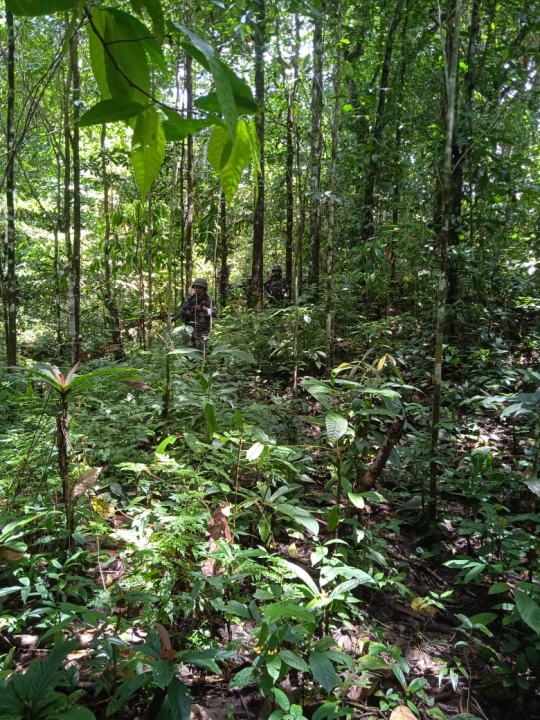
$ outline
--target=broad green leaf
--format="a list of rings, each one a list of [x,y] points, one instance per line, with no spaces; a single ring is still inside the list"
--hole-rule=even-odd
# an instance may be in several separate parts
[[[79,122],[79,127],[85,127],[93,125],[114,122],[135,117],[144,111],[148,105],[144,105],[131,101],[123,99],[107,99],[99,102],[83,114]]]
[[[275,505],[276,511],[287,515],[303,526],[314,535],[318,535],[319,529],[319,523],[313,516],[311,513],[299,507],[287,504],[279,503]]]
[[[363,496],[364,495],[352,493],[347,493],[348,497],[350,501],[353,506],[359,509],[363,509],[365,506],[365,500]]]
[[[142,114],[138,116],[132,141],[132,149],[131,158],[137,184],[142,198],[144,199],[160,169],[165,155],[165,139],[161,123],[155,108],[149,107]]]
[[[114,714],[142,687],[146,684],[151,676],[150,671],[139,675],[132,680],[122,683],[118,688],[113,698],[109,702],[106,713],[108,717]]]
[[[491,586],[488,591],[488,595],[498,594],[510,591],[510,586],[505,582],[498,582]]]
[[[222,111],[218,96],[216,92],[212,92],[204,96],[201,96],[195,99],[194,104],[197,108],[205,111],[214,113]],[[234,95],[234,99],[238,115],[252,115],[258,112],[258,106],[255,100]]]
[[[87,708],[78,705],[69,708],[61,713],[54,714],[54,720],[95,720],[95,715]],[[53,717],[48,714],[47,713],[47,717]]]
[[[228,612],[240,617],[251,620],[251,614],[249,610],[246,605],[235,600],[230,600],[225,606]]]
[[[540,479],[536,478],[532,478],[530,479],[525,481],[525,483],[528,487],[535,495],[540,496]]]
[[[228,161],[230,157],[233,145],[226,129],[220,126],[216,126],[212,131],[208,145],[207,152],[207,156],[210,164],[215,171],[219,174]]]
[[[186,685],[174,676],[168,687],[167,696],[169,707],[173,720],[189,720],[191,713],[191,702],[189,690]]]
[[[131,44],[131,50],[140,53],[142,49],[162,70],[165,66],[163,53],[161,49],[160,44],[144,23],[130,13],[114,8],[107,9],[116,19],[117,26],[124,33],[129,34],[131,42],[124,43],[128,46]]]
[[[352,579],[344,581],[334,588],[331,592],[328,597],[332,600],[348,594],[362,582],[358,579]]]
[[[196,651],[185,653],[182,657],[182,662],[206,669],[215,674],[220,674],[220,669],[215,659],[215,651],[202,650],[204,651]]]
[[[275,701],[282,710],[287,711],[290,709],[290,702],[286,694],[282,690],[278,688],[274,688],[273,693]]]
[[[28,16],[32,17],[52,14],[58,12],[64,12],[79,6],[79,0],[6,0],[6,10],[18,16]]]
[[[310,655],[309,663],[315,680],[329,693],[334,688],[338,681],[338,677],[332,663],[325,653],[313,652]]]
[[[197,51],[204,56],[207,66],[213,77],[220,108],[222,113],[232,142],[235,141],[237,126],[237,111],[231,83],[230,74],[225,64],[221,61],[212,45],[201,38],[185,26],[177,23],[172,23],[188,36]]]
[[[338,442],[341,437],[347,432],[348,426],[347,419],[335,413],[328,413],[325,417],[325,422],[328,440],[333,443]]]
[[[168,119],[162,123],[165,135],[167,141],[181,141],[189,135],[199,132],[201,130],[214,125],[222,125],[223,121],[218,117],[214,115],[210,115],[205,118],[188,119],[181,116],[178,112],[168,109],[163,109]]]
[[[9,587],[0,588],[0,598],[6,597],[8,595],[16,592],[20,592],[23,588],[23,586],[7,586]]]
[[[219,174],[220,180],[227,202],[231,202],[238,188],[242,174],[249,162],[251,154],[247,126],[244,120],[240,119],[238,123],[235,142],[231,145],[228,134],[221,126],[215,126],[208,144],[208,158],[210,163]]]
[[[245,668],[236,674],[231,681],[229,688],[241,687],[248,684],[257,677],[257,671],[252,667],[248,667],[250,668]]]
[[[540,634],[540,607],[536,601],[529,595],[519,590],[515,590],[514,597],[517,609],[522,619],[528,626],[532,628],[535,633]]]
[[[221,431],[215,417],[215,409],[212,403],[206,403],[204,410],[206,423],[209,435],[212,437],[214,433]]]
[[[160,45],[163,43],[165,31],[165,23],[163,9],[160,0],[130,0],[132,7],[137,14],[142,14],[142,10],[146,9],[152,23],[152,28],[157,40]]]
[[[174,676],[175,671],[173,663],[169,660],[161,659],[155,662],[153,666],[153,679],[160,688],[166,688]]]
[[[328,515],[328,524],[327,528],[328,532],[333,532],[339,524],[340,518],[340,507],[338,503],[337,505],[333,506],[330,511]]]
[[[302,672],[309,672],[309,667],[307,663],[299,656],[295,653],[290,650],[284,650],[279,652],[279,655],[284,662],[291,667]]]
[[[293,619],[310,627],[314,627],[317,621],[315,616],[308,610],[298,605],[290,603],[273,603],[262,608],[263,615],[268,622],[280,622],[289,619]]]
[[[148,103],[151,86],[149,67],[145,50],[148,46],[147,41],[140,38],[143,32],[149,37],[151,32],[134,17],[122,11],[110,9],[102,9],[94,7],[91,12],[91,24],[88,28],[92,69],[103,99],[113,98],[131,100],[143,105]],[[108,45],[105,51],[104,41]]]
[[[272,656],[267,656],[266,665],[266,671],[270,676],[276,683],[280,674],[282,662],[280,657],[276,655]]]
[[[278,566],[285,568],[304,583],[314,596],[319,595],[319,589],[307,571],[295,563],[279,558],[277,561]]]

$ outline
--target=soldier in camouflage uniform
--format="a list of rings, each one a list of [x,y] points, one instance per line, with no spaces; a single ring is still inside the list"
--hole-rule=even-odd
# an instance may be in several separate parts
[[[171,322],[181,319],[183,319],[190,336],[187,345],[204,351],[206,343],[210,334],[212,327],[212,320],[217,317],[217,309],[214,301],[208,296],[207,291],[208,285],[206,280],[202,279],[196,279],[191,287],[195,289],[195,293],[186,301],[182,305],[178,313],[171,318]]]
[[[264,284],[265,297],[266,296],[270,304],[279,305],[286,299],[290,297],[290,289],[288,283],[282,276],[281,265],[274,265],[272,269],[272,273]]]

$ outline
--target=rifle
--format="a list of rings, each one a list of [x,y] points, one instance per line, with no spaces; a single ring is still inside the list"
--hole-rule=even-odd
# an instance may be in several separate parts
[[[171,318],[171,322],[175,321],[181,318],[185,321],[185,315],[186,311],[191,311],[195,307],[197,300],[197,295],[193,293],[193,295],[183,300],[178,312]]]

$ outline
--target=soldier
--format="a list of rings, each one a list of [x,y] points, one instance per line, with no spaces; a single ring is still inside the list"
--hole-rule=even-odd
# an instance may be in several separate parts
[[[288,283],[282,276],[281,266],[277,264],[273,266],[271,274],[264,285],[264,291],[269,303],[277,305],[281,304],[283,300],[290,297],[290,289]]]
[[[190,337],[187,345],[204,351],[206,342],[210,334],[212,327],[212,320],[217,317],[217,309],[214,301],[208,296],[207,291],[208,285],[206,279],[196,279],[191,287],[195,289],[195,293],[183,303],[179,311],[171,319],[171,323],[179,319],[183,319]]]

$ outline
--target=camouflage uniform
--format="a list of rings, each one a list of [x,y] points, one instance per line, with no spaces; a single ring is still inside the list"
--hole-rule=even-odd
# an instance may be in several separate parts
[[[280,304],[282,301],[290,296],[290,289],[288,284],[281,274],[281,268],[278,266],[274,266],[273,272],[264,284],[264,291],[270,303],[276,304]],[[279,271],[279,275],[275,274]]]
[[[210,298],[206,292],[206,285],[198,285],[196,280],[193,287],[203,287],[204,291],[201,295],[196,293],[189,298],[189,299],[181,308],[177,314],[171,318],[172,322],[182,317],[186,326],[192,330],[189,335],[188,346],[203,350],[210,333],[212,325],[212,320],[217,317],[217,310],[215,302]]]

